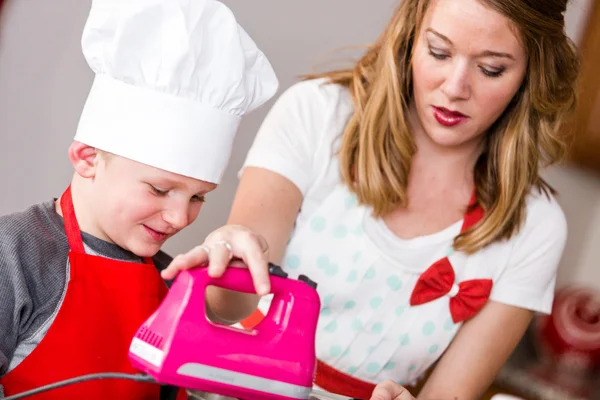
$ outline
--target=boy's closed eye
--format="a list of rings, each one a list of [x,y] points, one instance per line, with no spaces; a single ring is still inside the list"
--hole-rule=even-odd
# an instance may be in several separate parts
[[[148,185],[153,193],[158,196],[166,196],[169,192],[172,189],[167,189],[159,188],[151,184],[148,184]],[[205,202],[205,195],[203,194],[196,194],[191,197],[191,201],[196,202]]]

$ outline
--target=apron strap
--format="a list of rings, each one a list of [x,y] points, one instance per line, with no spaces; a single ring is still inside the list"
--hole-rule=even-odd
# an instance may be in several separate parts
[[[370,399],[375,388],[375,384],[363,381],[346,374],[338,370],[319,360],[317,360],[317,365],[315,381],[314,383],[318,386],[329,392],[342,395],[354,399]]]
[[[76,217],[72,199],[71,187],[70,184],[61,197],[60,202],[62,211],[66,234],[69,245],[71,251],[79,253],[85,253],[79,225]]]
[[[71,187],[70,184],[61,197],[60,202],[65,227],[65,231],[69,245],[71,251],[78,253],[85,253],[81,232],[76,216],[72,198]],[[153,258],[149,257],[143,257],[144,263],[154,266]]]
[[[484,212],[480,205],[477,202],[476,195],[476,191],[474,190],[468,206],[467,211],[464,216],[463,223],[461,230],[461,234],[484,218]]]

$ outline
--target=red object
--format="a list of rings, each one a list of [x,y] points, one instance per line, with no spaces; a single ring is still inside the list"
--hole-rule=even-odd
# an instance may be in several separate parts
[[[320,361],[317,362],[316,377],[315,381],[316,385],[331,393],[341,394],[352,399],[370,399],[375,388],[374,384],[363,381],[346,374]]]
[[[459,124],[468,120],[469,118],[460,113],[447,110],[446,108],[433,107],[433,114],[436,120],[442,125],[446,127],[453,127]]]
[[[487,302],[491,292],[493,284],[492,279],[480,279],[464,281],[455,286],[455,274],[448,258],[446,257],[435,263],[426,271],[422,274],[413,290],[410,300],[410,305],[414,306],[423,304],[440,298],[446,295],[450,295],[451,297],[449,304],[451,316],[454,322],[457,323],[467,320],[476,315],[479,311]],[[454,289],[455,293],[451,293]]]
[[[70,247],[69,258],[70,263],[68,287],[64,299],[53,323],[39,345],[20,364],[1,379],[5,395],[9,396],[67,379],[94,373],[110,372],[137,373],[130,363],[128,357],[128,349],[135,332],[157,307],[168,290],[150,258],[143,264],[114,260],[85,253],[80,230],[75,214],[69,186],[61,198],[66,233]],[[152,383],[140,383],[127,380],[110,379],[88,381],[45,392],[31,397],[32,400],[86,399],[91,400],[122,399],[159,400],[160,386]],[[180,398],[186,398],[185,391],[179,390]]]
[[[433,264],[421,275],[411,294],[410,305],[415,306],[436,300],[446,295],[452,296],[449,303],[451,316],[455,324],[464,321],[476,315],[487,302],[491,293],[493,281],[489,279],[478,279],[465,281],[457,284],[454,270],[448,257],[444,257]],[[484,215],[483,209],[477,205],[475,195],[470,200],[469,209],[464,218],[461,233],[465,231],[480,221]]]
[[[556,295],[551,316],[538,317],[536,327],[538,336],[543,352],[559,365],[572,370],[589,370],[600,366],[600,294],[590,289],[575,287],[570,287],[559,291]]]

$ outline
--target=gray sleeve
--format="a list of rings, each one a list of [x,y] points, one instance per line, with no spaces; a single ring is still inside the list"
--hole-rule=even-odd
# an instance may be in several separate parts
[[[13,226],[9,217],[1,217],[0,222],[0,337],[0,377],[5,374],[18,342],[21,315],[30,313],[32,304],[19,260],[18,249],[18,236],[10,233]]]
[[[68,244],[64,235],[53,223],[44,207],[36,205],[23,212],[0,217],[0,377],[6,374],[20,343],[25,342],[31,338],[53,314],[59,304],[66,280],[66,270],[68,254]]]

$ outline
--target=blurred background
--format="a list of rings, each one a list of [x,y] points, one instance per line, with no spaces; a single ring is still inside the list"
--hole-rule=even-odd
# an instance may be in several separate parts
[[[0,214],[22,210],[29,205],[59,196],[70,180],[72,169],[67,157],[67,149],[73,138],[78,119],[93,77],[81,53],[80,37],[91,0],[0,0]],[[583,100],[571,126],[575,134],[568,162],[544,172],[548,180],[559,192],[559,199],[568,220],[569,238],[559,272],[558,290],[576,285],[587,290],[600,290],[600,76],[594,67],[600,64],[600,0],[571,0],[566,17],[567,33],[581,48],[584,58]],[[364,45],[375,39],[382,30],[399,0],[312,0],[292,1],[270,0],[223,0],[233,10],[240,22],[269,58],[280,79],[280,93],[296,81],[299,75],[346,61],[361,50],[334,52],[351,46]],[[243,120],[224,182],[211,196],[196,223],[167,244],[165,250],[173,255],[199,244],[210,231],[225,223],[237,184],[236,174],[260,124],[273,101]],[[530,370],[531,345],[525,348],[502,373],[498,382],[514,388],[527,387],[520,392],[532,399],[600,399],[600,391],[593,391],[585,378],[568,378],[566,384],[557,384],[556,376],[548,378],[548,371],[531,373],[531,379],[516,371]],[[600,306],[587,317],[590,323],[599,324]],[[592,381],[600,382],[600,373]]]

